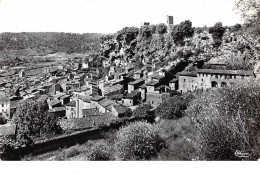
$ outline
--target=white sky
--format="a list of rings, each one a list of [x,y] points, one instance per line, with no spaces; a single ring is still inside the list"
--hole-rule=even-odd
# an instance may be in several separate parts
[[[166,15],[170,15],[174,16],[174,24],[177,24],[185,20],[191,20],[194,26],[212,26],[217,22],[221,22],[225,25],[232,25],[240,22],[240,16],[233,11],[234,3],[235,0],[0,0],[0,32],[64,32],[87,33],[113,33],[127,26],[134,26],[139,27],[141,22],[150,22],[151,24],[166,23]]]

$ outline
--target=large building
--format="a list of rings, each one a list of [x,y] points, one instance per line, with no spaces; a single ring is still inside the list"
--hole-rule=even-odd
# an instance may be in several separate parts
[[[183,72],[179,74],[179,92],[184,93],[184,92],[193,91],[197,89],[200,89],[205,90],[210,88],[219,87],[231,86],[238,83],[243,80],[255,77],[253,71],[235,70],[225,70],[205,69],[199,69],[198,71],[194,72]]]

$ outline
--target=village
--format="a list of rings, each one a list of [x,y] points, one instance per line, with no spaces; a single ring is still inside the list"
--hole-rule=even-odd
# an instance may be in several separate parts
[[[259,160],[259,103],[260,91],[259,87],[260,79],[259,40],[253,40],[258,27],[251,20],[247,21],[252,27],[245,23],[241,24],[237,22],[227,23],[223,20],[198,26],[197,21],[191,18],[182,19],[175,11],[169,11],[155,22],[153,17],[136,19],[141,26],[131,22],[113,33],[100,33],[105,25],[97,28],[96,33],[64,32],[6,32],[0,33],[0,160],[47,161],[115,161],[146,160],[159,161],[188,160],[192,161],[211,160]]]

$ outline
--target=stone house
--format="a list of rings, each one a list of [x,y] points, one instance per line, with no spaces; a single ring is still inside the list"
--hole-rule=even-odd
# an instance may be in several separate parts
[[[130,91],[132,92],[128,94],[124,96],[123,95],[122,103],[123,105],[128,106],[134,106],[139,104],[141,100],[141,92],[137,90],[133,90],[135,91]]]
[[[179,74],[179,87],[178,91],[182,93],[190,91],[195,91],[196,89],[200,89],[205,90],[211,88],[216,88],[220,87],[231,86],[235,84],[239,84],[242,81],[246,79],[254,78],[254,74],[253,71],[235,70],[225,70],[205,69],[200,69],[196,72],[183,72]]]
[[[113,105],[111,111],[112,109],[111,113],[115,116],[120,117],[118,118],[125,117],[127,116],[128,117],[132,115],[132,113],[131,109],[125,106],[119,105]]]
[[[151,93],[147,93],[147,101],[151,106],[156,107],[167,101],[170,97],[170,93],[159,93],[149,92]]]
[[[70,119],[76,118],[76,101],[71,101],[71,102],[65,105],[66,111],[66,116],[69,120]]]
[[[129,93],[137,89],[146,82],[145,81],[145,80],[141,78],[141,79],[131,82],[128,84],[128,93]]]

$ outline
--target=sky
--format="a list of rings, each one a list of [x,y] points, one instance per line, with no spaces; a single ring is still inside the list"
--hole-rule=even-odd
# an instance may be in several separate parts
[[[84,33],[114,33],[123,28],[133,26],[140,27],[141,22],[149,22],[152,24],[166,23],[166,16],[170,15],[174,17],[174,24],[178,24],[185,20],[191,20],[194,27],[205,26],[212,26],[217,22],[221,22],[226,26],[233,25],[237,23],[241,23],[239,14],[233,11],[235,0],[0,0],[0,32],[61,32]]]

